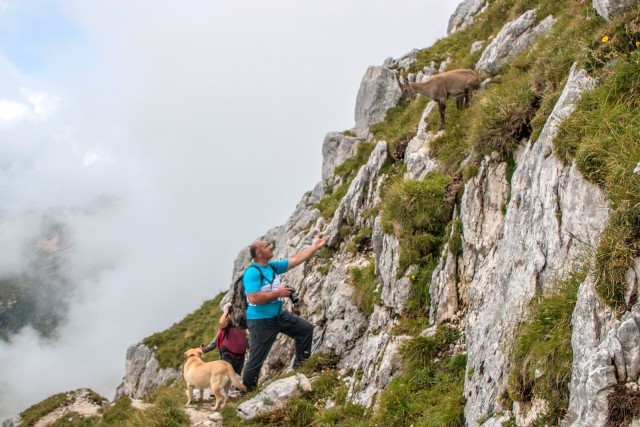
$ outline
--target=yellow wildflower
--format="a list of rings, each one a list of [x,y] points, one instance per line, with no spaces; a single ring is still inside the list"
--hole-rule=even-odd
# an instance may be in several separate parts
[[[602,42],[605,43],[609,40],[609,37],[608,36],[605,36],[602,38]]]
[[[637,48],[640,48],[640,41],[636,41],[635,43]]]

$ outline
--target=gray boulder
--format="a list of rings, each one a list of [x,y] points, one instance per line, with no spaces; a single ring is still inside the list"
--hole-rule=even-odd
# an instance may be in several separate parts
[[[347,159],[355,154],[356,144],[358,140],[357,138],[349,136],[336,132],[331,132],[326,135],[322,147],[322,153],[323,157],[322,168],[322,179],[325,180],[333,176],[335,168],[340,165]]]
[[[486,0],[463,0],[458,6],[450,18],[448,23],[447,34],[451,34],[473,23],[476,15],[486,7],[488,3]]]
[[[417,49],[413,49],[412,51],[404,55],[397,59],[389,58],[386,59],[383,64],[383,67],[390,68],[401,68],[407,71],[412,64],[417,61],[417,55],[420,51]]]
[[[526,50],[534,41],[536,37],[549,31],[556,20],[551,15],[535,26],[536,18],[536,14],[535,10],[529,10],[513,21],[506,24],[483,52],[476,65],[476,70],[480,72],[485,72],[491,74],[497,73],[501,67],[510,62],[512,58]]]
[[[128,348],[126,356],[125,375],[123,382],[117,389],[115,399],[116,400],[123,396],[127,396],[134,399],[141,398],[165,384],[181,377],[181,373],[172,368],[167,368],[161,369],[158,361],[154,356],[153,351],[148,347],[141,343],[132,345]]]
[[[312,391],[312,387],[308,378],[302,374],[296,374],[296,375],[276,381],[270,384],[262,391],[253,398],[242,403],[237,408],[237,413],[239,417],[247,421],[251,420],[260,415],[272,412],[285,406],[287,401],[300,396],[304,393]]]
[[[378,66],[371,66],[367,70],[363,78],[357,95],[355,112],[356,134],[357,138],[366,140],[369,136],[369,127],[374,124],[383,121],[387,112],[390,108],[395,106],[402,95],[402,91],[398,82],[397,77],[395,72],[387,68]]]
[[[572,343],[574,353],[569,409],[562,425],[575,427],[586,425],[597,427],[607,425],[608,410],[608,397],[616,384],[623,383],[637,384],[640,373],[640,304],[636,304],[618,320],[614,311],[600,300],[596,293],[593,278],[589,277],[587,281],[580,290],[572,321],[574,328]]]
[[[609,20],[613,17],[622,13],[628,9],[639,0],[593,0],[593,7],[599,15]]]

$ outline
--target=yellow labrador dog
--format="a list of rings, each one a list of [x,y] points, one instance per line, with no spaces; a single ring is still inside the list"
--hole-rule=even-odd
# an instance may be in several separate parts
[[[201,361],[204,354],[202,348],[194,348],[186,351],[185,355],[187,359],[185,363],[183,373],[188,389],[188,400],[187,405],[191,404],[194,388],[200,389],[200,398],[203,399],[203,395],[204,389],[210,387],[216,398],[216,403],[213,410],[217,410],[226,403],[231,383],[241,390],[246,391],[246,387],[238,380],[235,372],[230,364],[222,360],[207,362]],[[225,396],[222,401],[221,390],[225,390]]]

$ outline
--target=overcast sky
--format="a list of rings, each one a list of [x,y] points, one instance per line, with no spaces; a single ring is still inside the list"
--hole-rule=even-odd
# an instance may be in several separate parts
[[[73,246],[63,251],[69,278],[77,288],[59,341],[44,343],[29,329],[8,344],[0,342],[0,421],[55,393],[88,386],[111,400],[123,376],[126,348],[156,331],[163,330],[229,286],[235,256],[245,246],[271,228],[284,223],[302,197],[321,180],[321,148],[325,133],[353,128],[356,94],[367,67],[430,45],[446,35],[446,25],[459,0],[279,0],[275,1],[159,0],[0,0],[0,278],[28,270],[30,248],[43,231],[43,218],[63,224]]]

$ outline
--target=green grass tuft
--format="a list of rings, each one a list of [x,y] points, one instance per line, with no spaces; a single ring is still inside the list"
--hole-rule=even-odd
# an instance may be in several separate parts
[[[125,425],[127,427],[156,427],[173,426],[178,427],[182,426],[186,427],[190,425],[190,420],[188,416],[184,411],[186,400],[185,391],[186,387],[183,381],[177,381],[171,385],[162,387],[147,396],[148,402],[154,404],[147,410],[135,412]]]
[[[530,305],[530,320],[520,326],[516,335],[515,344],[511,359],[511,367],[508,380],[507,389],[510,400],[525,402],[537,398],[547,400],[550,409],[539,420],[542,424],[549,423],[554,424],[565,415],[568,405],[570,380],[573,356],[571,341],[572,328],[571,319],[576,302],[578,289],[587,274],[580,272],[569,276],[566,280],[558,281],[556,289],[552,294],[535,298]]]
[[[531,122],[537,110],[539,100],[530,86],[527,74],[514,71],[503,76],[502,84],[491,85],[485,90],[481,92],[476,100],[475,113],[470,124],[469,135],[470,143],[479,154],[487,155],[494,151],[500,153],[505,159],[512,156],[522,138],[528,139],[532,131]]]
[[[404,156],[399,154],[404,151],[398,149],[398,145],[406,145],[417,133],[418,124],[427,102],[426,98],[419,96],[415,102],[408,102],[404,99],[401,99],[396,107],[389,109],[383,122],[373,125],[371,129],[375,139],[380,141],[385,140],[388,144],[388,152],[395,161]]]
[[[375,273],[375,262],[371,261],[368,265],[360,268],[354,267],[349,270],[349,282],[354,288],[353,297],[356,304],[360,310],[368,315],[372,314],[374,310],[374,305],[381,304],[381,299],[378,287],[380,282]]]
[[[219,319],[222,313],[219,304],[226,293],[221,293],[213,299],[205,302],[201,307],[164,331],[153,334],[144,340],[144,344],[154,350],[155,356],[158,360],[161,368],[169,367],[178,369],[184,360],[184,352],[189,349],[197,347],[203,344],[208,344],[213,338],[217,332]],[[218,355],[216,351],[207,353],[207,360],[218,360]]]
[[[42,401],[28,408],[19,414],[22,425],[29,426],[33,425],[41,418],[68,403],[68,397],[67,393],[59,393],[49,397]]]
[[[459,331],[442,325],[433,337],[417,337],[402,345],[401,352],[404,359],[402,374],[393,379],[380,398],[380,406],[373,418],[373,424],[377,426],[393,426],[402,425],[460,427],[464,426],[464,404],[463,393],[466,364],[466,356],[462,355],[449,356],[450,346],[459,339]]]

